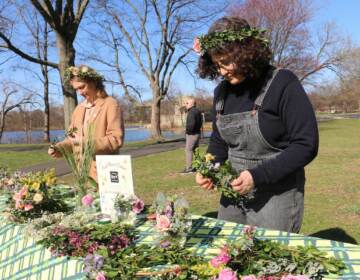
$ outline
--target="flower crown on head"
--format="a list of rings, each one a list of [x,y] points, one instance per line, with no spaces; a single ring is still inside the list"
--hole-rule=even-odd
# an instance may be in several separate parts
[[[214,49],[218,48],[222,46],[224,42],[233,42],[237,41],[240,42],[247,38],[251,37],[260,40],[264,45],[268,46],[268,41],[264,36],[264,34],[267,31],[263,29],[251,28],[245,28],[239,31],[228,30],[220,32],[216,32],[205,35],[200,36],[195,38],[193,49],[195,52],[202,56],[210,49]]]
[[[83,65],[83,66],[76,67],[74,66],[68,67],[65,71],[64,77],[65,83],[69,83],[72,78],[76,77],[80,79],[81,80],[89,80],[102,82],[105,80],[103,76],[95,71],[95,70],[87,66]]]

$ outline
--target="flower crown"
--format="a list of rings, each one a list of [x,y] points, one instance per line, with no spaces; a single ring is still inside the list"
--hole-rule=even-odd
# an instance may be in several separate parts
[[[72,78],[76,77],[80,79],[81,80],[89,80],[102,82],[105,80],[103,76],[95,71],[95,70],[87,66],[82,65],[84,66],[75,67],[75,66],[68,67],[65,71],[64,77],[65,83],[69,83]]]
[[[268,41],[264,36],[264,34],[267,31],[263,29],[251,28],[246,28],[239,31],[228,30],[220,32],[216,32],[206,35],[202,35],[196,38],[194,42],[193,50],[200,55],[203,55],[210,49],[218,48],[222,46],[224,42],[232,42],[236,41],[240,42],[247,38],[251,37],[260,40],[264,45],[268,46]]]

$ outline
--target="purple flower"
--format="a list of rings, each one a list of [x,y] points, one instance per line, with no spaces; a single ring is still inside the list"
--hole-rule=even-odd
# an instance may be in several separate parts
[[[160,244],[161,249],[162,248],[166,248],[170,246],[171,245],[170,241],[166,240],[164,242],[163,240]]]
[[[168,204],[165,209],[165,214],[168,218],[172,218],[173,214],[173,210],[172,205]]]
[[[93,259],[94,265],[94,269],[97,270],[101,269],[103,265],[104,261],[104,258],[100,255],[94,255]]]
[[[221,271],[219,274],[218,278],[215,280],[238,280],[238,278],[236,274],[237,273],[233,271],[230,269],[226,268],[222,270]]]
[[[136,197],[135,200],[132,205],[132,211],[136,214],[137,214],[141,213],[144,208],[144,202],[140,199]]]

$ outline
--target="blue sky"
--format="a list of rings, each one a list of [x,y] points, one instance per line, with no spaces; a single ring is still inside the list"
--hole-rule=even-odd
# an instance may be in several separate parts
[[[330,21],[334,21],[342,32],[350,36],[353,40],[354,44],[360,46],[360,0],[310,0],[310,2],[314,7],[314,18],[311,24],[311,28],[315,29],[323,23]],[[195,84],[191,76],[183,69],[178,69],[173,78],[173,82],[176,88],[179,88],[184,94],[193,93],[196,87],[199,88],[204,88],[211,92],[215,85],[213,82],[205,81],[197,79]],[[35,79],[23,71],[17,71],[16,79],[22,83],[27,85],[33,88],[37,88],[41,89]],[[61,89],[57,86],[52,88],[52,100],[61,103],[62,99]],[[141,81],[145,93],[144,99],[149,98],[151,95],[148,89],[148,83],[145,79],[141,79],[140,76],[137,76],[139,82]],[[11,71],[3,71],[2,75],[4,78],[8,74],[13,77]],[[323,78],[328,80],[333,78],[333,76],[329,74],[325,74]],[[30,64],[33,69],[37,69],[40,67],[34,64]],[[58,83],[58,74],[54,75],[54,80]],[[112,89],[109,85],[107,88],[110,94],[112,93]],[[79,55],[76,63],[84,63],[84,61],[79,61]],[[120,90],[119,88],[114,90],[117,94]],[[101,67],[94,67],[101,71]]]

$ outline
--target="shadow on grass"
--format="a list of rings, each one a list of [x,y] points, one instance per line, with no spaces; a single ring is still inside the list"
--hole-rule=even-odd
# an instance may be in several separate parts
[[[347,232],[342,229],[337,227],[335,228],[331,228],[323,230],[310,234],[310,236],[315,237],[326,239],[343,242],[347,243],[358,244],[356,240],[351,236],[346,233]]]
[[[212,211],[214,212],[208,212],[204,214],[203,215],[203,216],[211,218],[215,218],[216,220],[218,213],[217,211]]]

